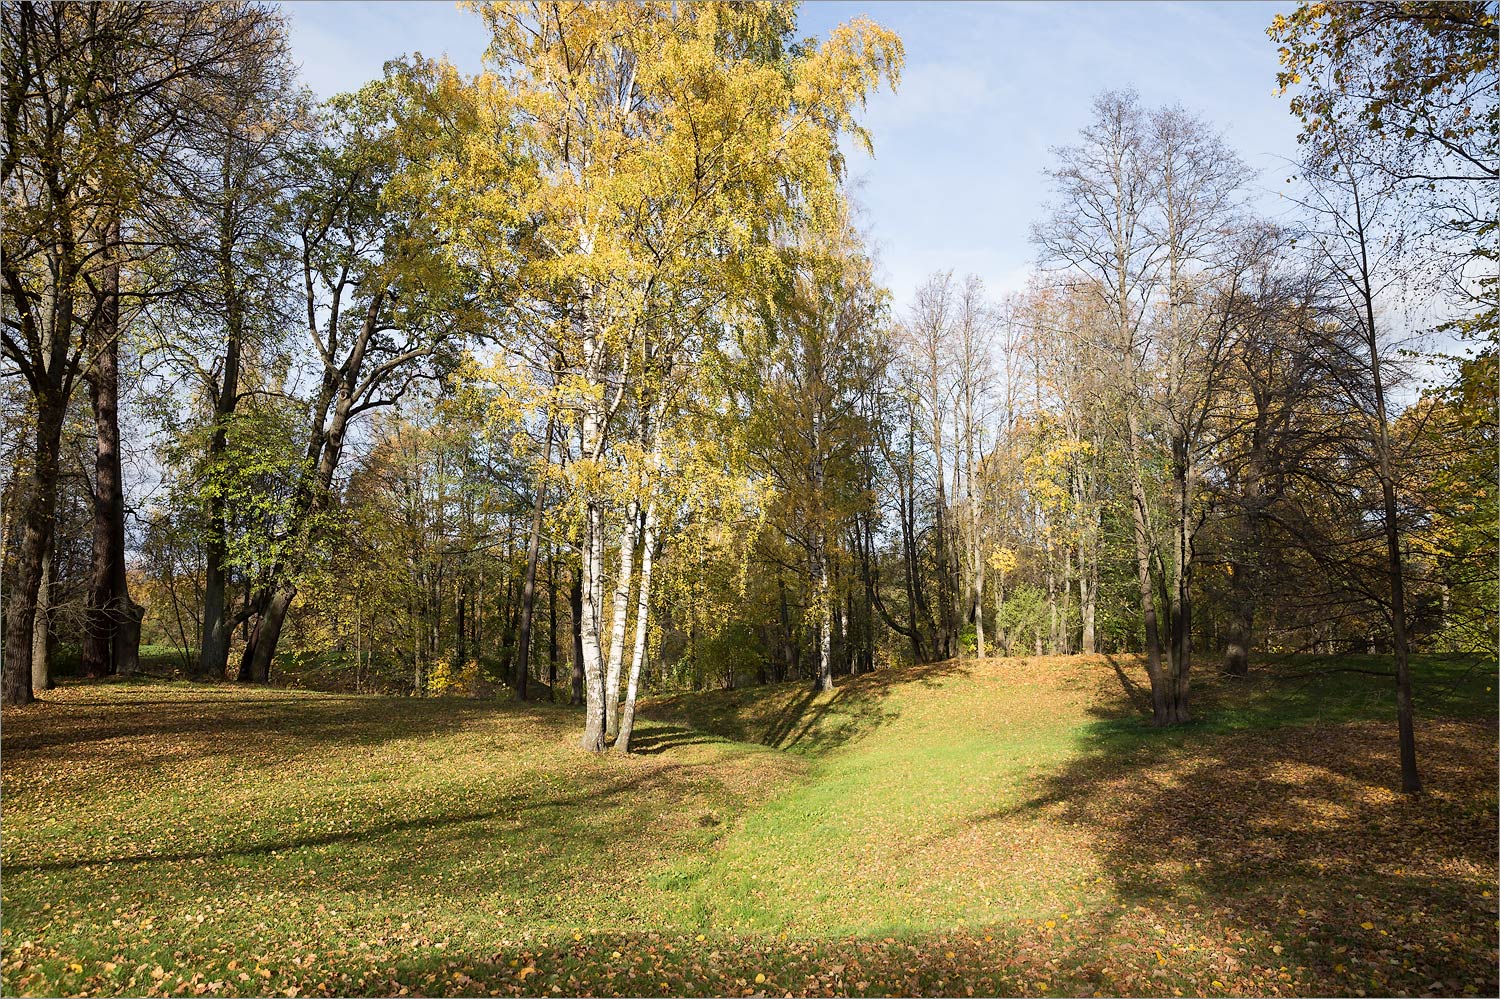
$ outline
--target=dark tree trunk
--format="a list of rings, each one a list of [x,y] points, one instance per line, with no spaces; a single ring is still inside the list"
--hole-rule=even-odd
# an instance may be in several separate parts
[[[16,560],[15,589],[8,594],[3,672],[0,678],[0,698],[6,706],[32,702],[32,652],[37,600],[43,574],[43,564],[52,539],[61,432],[66,410],[66,398],[60,393],[48,391],[37,395],[38,408],[35,441],[35,460],[23,494],[22,535]]]
[[[558,651],[556,601],[557,593],[554,552],[549,542],[548,562],[548,676],[549,696],[555,699],[556,695]]]
[[[910,562],[906,562],[906,586],[908,598],[908,625],[901,625],[888,611],[881,596],[876,571],[872,529],[869,516],[863,516],[853,533],[854,546],[859,558],[865,589],[865,617],[869,627],[869,639],[864,650],[868,658],[872,651],[874,626],[873,612],[878,612],[885,625],[911,640],[915,662],[920,663],[924,661],[920,631],[917,619],[912,586]],[[906,527],[903,514],[903,534]]]
[[[82,664],[85,675],[102,676],[111,673],[131,674],[138,670],[138,648],[130,643],[130,628],[126,626],[135,609],[129,597],[125,558],[124,498],[118,415],[119,393],[119,264],[113,261],[103,269],[101,298],[97,320],[97,353],[88,377],[96,424],[93,548],[93,569],[83,637]],[[119,228],[116,220],[105,237],[112,245],[118,243]]]
[[[544,472],[537,479],[528,539],[527,560],[521,598],[520,623],[514,682],[518,697],[524,701],[527,696],[527,683],[529,676],[533,617],[536,587],[536,574],[539,557],[542,520],[545,507],[545,466],[550,460],[552,426],[549,421],[546,430],[546,440],[544,454]]]
[[[581,629],[582,619],[582,586],[581,575],[575,568],[570,593],[570,605],[572,620],[572,664],[570,704],[576,706],[583,705],[585,700],[584,682],[583,645]]]
[[[795,670],[795,639],[792,628],[784,580],[778,575],[777,581],[779,601],[780,655],[779,665],[776,671],[776,681],[781,682],[792,676]]]
[[[206,562],[203,621],[200,650],[194,671],[197,677],[223,679],[228,662],[230,628],[227,619],[227,601],[226,596],[228,580],[225,565],[227,555],[224,533],[225,508],[222,498],[216,495],[210,500],[209,537],[206,547]]]
[[[455,635],[456,647],[456,661],[455,666],[457,670],[462,670],[468,659],[468,637],[466,617],[467,607],[467,590],[462,578],[458,585],[456,604]]]
[[[1151,553],[1144,488],[1136,477],[1131,484],[1132,526],[1136,552],[1137,581],[1144,632],[1146,664],[1151,690],[1154,723],[1158,725],[1171,725],[1170,709],[1162,667],[1162,653],[1157,608],[1157,602],[1151,570]]]
[[[265,683],[269,681],[271,663],[288,610],[296,592],[289,588],[278,588],[269,596],[252,632],[251,638],[247,644],[238,679],[244,682]]]
[[[207,532],[204,612],[200,653],[195,669],[196,676],[223,679],[227,668],[229,647],[229,626],[227,622],[227,510],[222,490],[215,489],[210,498]],[[232,238],[227,226],[221,229],[219,262],[220,280],[225,292],[225,352],[215,399],[215,427],[208,446],[207,465],[216,473],[227,450],[229,423],[237,408],[239,393],[238,389],[244,321],[230,250]],[[226,167],[225,184],[229,184]]]
[[[519,605],[516,599],[516,586],[514,578],[506,580],[503,605],[501,607],[501,642],[500,665],[503,676],[513,677],[513,670],[517,658],[515,646],[519,612]]]
[[[1354,204],[1360,251],[1359,271],[1366,339],[1371,364],[1371,383],[1376,411],[1376,433],[1377,469],[1381,487],[1383,520],[1390,591],[1390,618],[1393,629],[1400,766],[1403,791],[1409,795],[1422,791],[1416,756],[1405,595],[1398,508],[1378,335],[1373,305],[1374,293],[1367,253],[1361,203],[1356,187]]]
[[[1242,558],[1231,561],[1229,568],[1231,575],[1230,581],[1228,634],[1225,644],[1224,673],[1237,677],[1248,676],[1248,657],[1252,641],[1257,598],[1258,560],[1260,556],[1259,510],[1247,506],[1243,519],[1246,536],[1243,543],[1247,546]]]

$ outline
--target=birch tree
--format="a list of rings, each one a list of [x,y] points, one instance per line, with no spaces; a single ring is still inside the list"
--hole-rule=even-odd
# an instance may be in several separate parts
[[[791,5],[493,3],[476,5],[491,34],[487,72],[474,82],[484,122],[515,124],[529,172],[507,187],[503,158],[487,160],[478,190],[503,189],[527,227],[517,269],[518,297],[546,356],[560,358],[560,387],[577,456],[566,468],[566,489],[581,518],[580,634],[586,713],[583,748],[600,752],[610,729],[619,666],[640,507],[629,503],[611,519],[610,457],[625,430],[641,368],[642,345],[656,329],[651,312],[669,288],[691,285],[742,300],[784,265],[774,234],[826,224],[838,199],[838,136],[845,133],[867,143],[853,116],[867,93],[898,71],[901,52],[898,38],[864,19],[838,28],[823,45],[794,50],[787,43],[795,23]],[[619,566],[610,631],[606,633],[606,573],[610,562]]]

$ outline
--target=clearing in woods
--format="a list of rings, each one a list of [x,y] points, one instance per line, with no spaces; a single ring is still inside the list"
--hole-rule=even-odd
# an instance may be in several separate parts
[[[640,756],[594,758],[577,750],[573,709],[148,682],[69,685],[4,716],[4,991],[8,994],[1002,994],[1496,994],[1496,664],[1465,658],[1418,658],[1418,737],[1426,794],[1400,796],[1389,681],[1359,673],[1317,670],[1362,664],[1305,660],[1254,672],[1248,682],[1202,677],[1196,725],[1166,732],[1143,727],[1131,702],[1139,665],[1098,656],[956,662],[843,679],[831,695],[793,684],[655,700],[638,732]]]

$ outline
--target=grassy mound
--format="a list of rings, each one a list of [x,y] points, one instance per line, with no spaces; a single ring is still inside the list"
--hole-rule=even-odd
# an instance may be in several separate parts
[[[1382,669],[1378,661],[1296,662],[1235,682],[1204,676],[1197,724],[1158,732],[1139,722],[1136,663],[1074,657],[951,663],[845,679],[828,695],[789,685],[659,699],[646,706],[637,756],[592,758],[574,748],[579,715],[561,707],[349,696],[157,682],[72,684],[4,717],[3,975],[6,994],[1091,994],[1493,994],[1496,988],[1496,666],[1455,657],[1418,664],[1419,755],[1429,792],[1414,800],[1398,795],[1388,680],[1347,669]]]

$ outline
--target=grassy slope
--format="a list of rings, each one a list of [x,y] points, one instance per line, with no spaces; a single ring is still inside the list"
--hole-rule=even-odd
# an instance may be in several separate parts
[[[1201,681],[1201,724],[1165,734],[1139,725],[1120,681],[1140,671],[1102,659],[992,660],[879,673],[814,697],[799,685],[688,695],[651,704],[636,759],[589,759],[571,747],[578,716],[565,709],[325,695],[160,683],[72,686],[5,718],[3,882],[5,993],[676,993],[1362,993],[1495,993],[1495,665],[1435,660],[1422,663],[1420,748],[1429,794],[1414,803],[1390,792],[1396,771],[1387,682],[1357,672],[1289,680]]]

